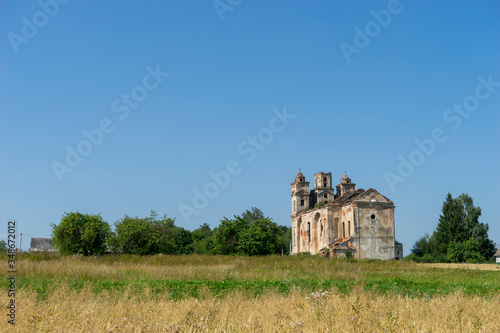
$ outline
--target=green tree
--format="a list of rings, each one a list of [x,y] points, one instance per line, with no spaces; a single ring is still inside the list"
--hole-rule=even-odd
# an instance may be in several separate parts
[[[251,209],[250,210],[246,210],[241,216],[242,219],[246,221],[248,225],[252,224],[253,222],[257,220],[264,219],[265,217],[262,211],[259,209],[255,207],[251,207]]]
[[[171,254],[188,254],[193,253],[194,250],[193,245],[192,232],[180,227],[175,227],[174,230],[173,237],[175,245],[174,250]]]
[[[185,244],[189,237],[185,232],[176,230],[174,219],[168,218],[166,214],[162,218],[158,218],[157,213],[152,210],[150,216],[143,218],[124,216],[122,219],[115,222],[115,233],[110,242],[114,251],[130,254],[147,255],[162,253],[167,254],[177,254],[183,252]],[[181,238],[176,241],[175,237]]]
[[[243,230],[248,227],[248,222],[236,215],[234,220],[230,220],[226,218],[220,221],[219,225],[214,231],[213,236],[214,250],[214,254],[222,254],[226,255],[231,254],[238,254],[239,241],[240,235]]]
[[[491,259],[495,252],[495,245],[493,241],[489,239],[488,235],[489,225],[478,222],[481,215],[481,208],[474,206],[472,198],[466,194],[461,194],[456,200],[463,213],[463,228],[465,236],[460,239],[461,242],[468,242],[466,249],[469,249],[464,257],[465,261],[483,261]],[[473,253],[475,252],[479,253],[479,256]]]
[[[453,242],[449,245],[447,255],[446,257],[447,261],[454,263],[459,263],[463,262],[476,263],[484,261],[485,259],[482,255],[479,246],[479,244],[476,239],[472,238],[464,242]]]
[[[192,235],[193,243],[193,247],[194,253],[201,254],[209,254],[213,253],[213,238],[212,240],[213,231],[206,222],[197,229],[193,230]]]
[[[7,252],[8,249],[7,244],[4,240],[0,240],[0,253],[4,253]]]
[[[221,221],[218,227],[214,229],[212,237],[213,243],[213,254],[221,254],[262,255],[280,253],[282,249],[287,254],[289,247],[289,242],[291,239],[291,229],[283,226],[278,226],[270,217],[266,217],[260,209],[253,207],[249,210],[247,210],[240,216],[235,216],[232,220],[225,218]]]
[[[475,206],[471,197],[466,194],[462,194],[454,199],[449,192],[443,204],[442,213],[439,218],[438,224],[432,236],[425,235],[416,242],[412,250],[412,254],[408,258],[416,261],[429,262],[479,262],[491,260],[495,250],[495,246],[492,240],[488,239],[488,224],[479,223],[479,218],[481,214],[481,208]]]
[[[103,220],[100,214],[94,215],[71,212],[64,215],[59,225],[52,224],[52,244],[58,249],[61,254],[82,254],[86,256],[93,255],[102,255],[106,250],[106,242],[111,233],[109,224]]]
[[[442,214],[440,215],[438,224],[433,236],[435,240],[436,251],[441,254],[446,255],[449,244],[453,242],[459,242],[463,241],[465,231],[463,228],[463,211],[457,201],[452,196],[449,192],[444,203],[443,202]]]
[[[281,246],[279,251],[283,250],[284,255],[285,254],[289,254],[290,250],[290,243],[292,240],[292,228],[286,226],[280,225],[278,226],[279,230],[279,233],[281,241]]]
[[[412,250],[411,248],[411,253],[415,254],[415,256],[420,257],[424,256],[426,254],[430,254],[434,252],[433,246],[434,244],[433,239],[427,234],[426,234],[414,243]]]
[[[249,255],[267,255],[276,253],[281,250],[281,240],[279,234],[279,229],[277,224],[268,218],[261,218],[263,219],[254,220],[251,225],[240,232],[238,247],[238,253]]]

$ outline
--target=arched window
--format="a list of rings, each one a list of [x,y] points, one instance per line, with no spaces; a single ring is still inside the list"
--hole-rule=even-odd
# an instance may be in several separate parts
[[[351,236],[351,230],[350,221],[348,221],[348,236]]]
[[[312,223],[308,222],[308,242],[311,242],[311,224]]]
[[[342,222],[342,238],[345,238],[345,224],[346,223]]]
[[[315,232],[317,233],[317,229],[318,231],[319,229],[320,233],[319,237],[321,238],[323,229],[323,227],[321,223],[320,218],[321,217],[320,213],[316,213],[314,219]]]

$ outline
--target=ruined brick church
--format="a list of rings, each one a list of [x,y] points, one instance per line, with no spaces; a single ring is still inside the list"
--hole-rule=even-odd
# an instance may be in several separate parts
[[[348,176],[344,175],[334,190],[332,186],[332,177],[331,173],[320,172],[314,175],[314,189],[310,190],[309,183],[300,171],[291,185],[292,209],[292,254],[307,253],[335,257],[351,256],[355,258],[390,259],[401,259],[403,254],[402,244],[395,241],[394,203],[386,197],[371,188],[367,190],[355,189],[355,185]]]

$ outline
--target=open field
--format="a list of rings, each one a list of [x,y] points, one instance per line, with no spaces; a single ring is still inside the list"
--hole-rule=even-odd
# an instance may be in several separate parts
[[[422,264],[418,264],[426,267],[447,268],[471,269],[474,270],[483,270],[496,271],[500,272],[500,265],[498,264],[484,264],[452,263],[424,263]]]
[[[467,269],[442,267],[402,261],[336,260],[307,256],[275,257],[175,256],[153,256],[147,257],[110,255],[98,258],[17,255],[17,332],[33,331],[90,332],[164,332],[186,331],[201,332],[225,331],[368,332],[409,332],[472,331],[489,332],[500,331],[500,321],[496,309],[500,309],[500,270],[493,264],[490,270],[473,269],[470,265]],[[4,277],[0,301],[7,303],[7,283]],[[1,265],[3,272],[7,272],[6,257],[2,257]],[[0,330],[8,330],[5,318]]]

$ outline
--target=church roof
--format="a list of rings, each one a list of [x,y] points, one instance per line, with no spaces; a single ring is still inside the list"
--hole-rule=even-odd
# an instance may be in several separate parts
[[[498,249],[496,253],[495,252],[494,257],[499,258],[500,256],[500,249]]]
[[[344,195],[334,200],[333,202],[337,202],[342,203],[351,202],[362,194],[366,192],[364,189],[361,188],[350,192],[345,193]]]
[[[361,188],[356,190],[345,193],[344,195],[332,201],[332,204],[338,203],[339,204],[343,204],[352,202],[356,200],[362,199],[366,199],[366,196],[372,193],[379,195],[388,202],[392,202],[392,201],[378,192],[374,189],[370,187],[367,191]]]
[[[340,179],[341,184],[349,184],[351,183],[351,179],[346,175],[348,174],[344,174],[344,175],[341,179],[341,181]]]
[[[364,193],[360,194],[359,198],[360,198],[369,194],[372,194],[372,198],[379,196],[386,200],[388,202],[392,202],[392,200],[391,200],[385,196],[380,193],[376,190],[372,188],[367,189]]]

